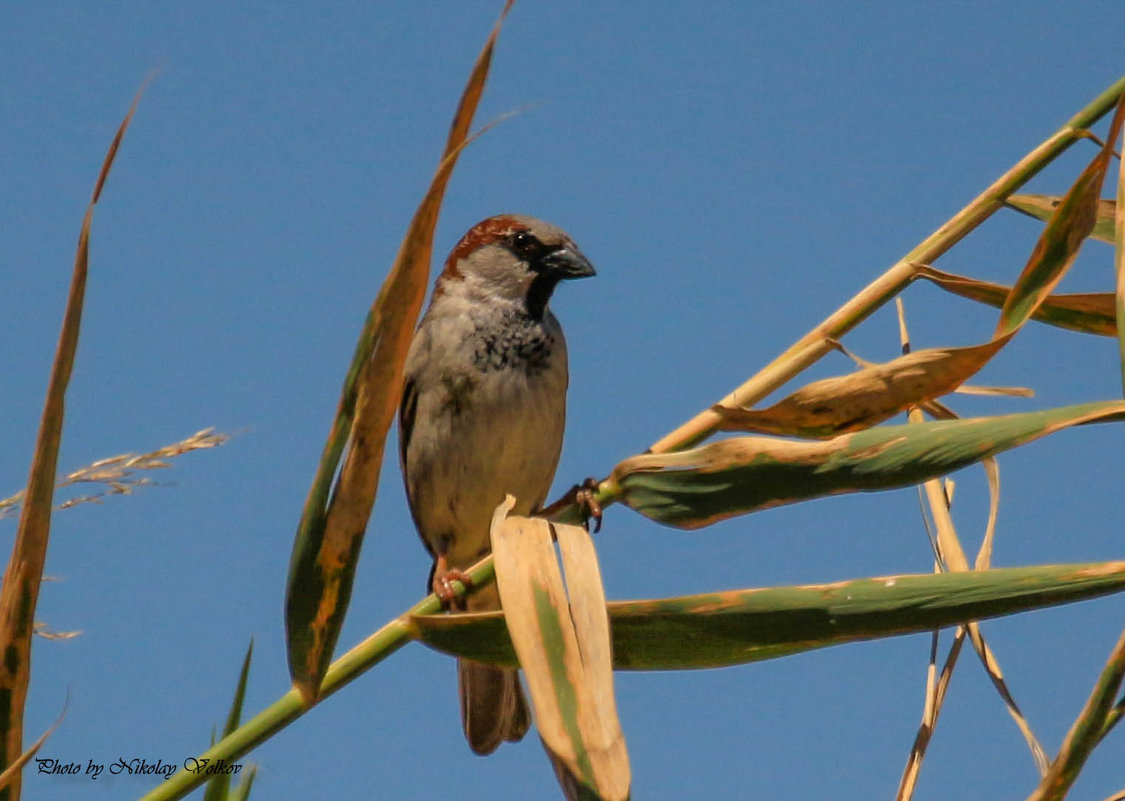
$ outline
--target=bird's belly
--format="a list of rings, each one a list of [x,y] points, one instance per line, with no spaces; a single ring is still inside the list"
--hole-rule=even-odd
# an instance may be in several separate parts
[[[528,514],[544,502],[557,466],[565,421],[565,383],[560,391],[538,386],[505,398],[487,399],[448,417],[441,436],[433,443],[426,487],[418,487],[430,500],[420,522],[424,537],[434,552],[445,551],[451,567],[468,567],[489,549],[489,530],[493,512],[508,493],[516,497],[515,514]]]

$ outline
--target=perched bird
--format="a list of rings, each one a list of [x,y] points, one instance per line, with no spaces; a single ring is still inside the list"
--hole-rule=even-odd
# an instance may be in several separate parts
[[[453,249],[435,285],[430,304],[417,329],[407,357],[399,419],[400,460],[411,513],[422,540],[434,560],[428,585],[447,603],[454,597],[451,582],[490,550],[490,522],[495,507],[510,493],[518,500],[512,513],[526,515],[540,508],[551,486],[563,440],[568,372],[566,345],[561,327],[547,304],[559,281],[594,276],[594,268],[563,230],[531,217],[501,214],[473,226]],[[515,741],[523,737],[531,721],[516,671],[459,659],[458,668],[462,722],[469,745],[478,754],[492,753],[504,740]],[[474,611],[500,608],[494,584],[469,597],[467,608]]]

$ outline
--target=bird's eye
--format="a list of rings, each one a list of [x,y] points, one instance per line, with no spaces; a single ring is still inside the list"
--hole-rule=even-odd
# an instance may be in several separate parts
[[[534,235],[524,229],[513,233],[512,242],[515,249],[522,254],[528,254],[535,250],[538,242]]]

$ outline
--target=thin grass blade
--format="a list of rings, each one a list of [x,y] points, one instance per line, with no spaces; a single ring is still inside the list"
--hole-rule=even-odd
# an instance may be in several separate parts
[[[1033,313],[1032,319],[1072,331],[1105,336],[1117,336],[1115,309],[1113,293],[1050,294]],[[1011,287],[952,274],[927,266],[919,269],[919,276],[954,294],[1001,309],[1011,293]]]
[[[24,765],[31,760],[50,736],[62,723],[69,705],[69,690],[62,710],[54,723],[37,738],[35,742],[14,762],[6,767],[0,774],[0,790],[7,788],[19,775]]]
[[[249,768],[245,777],[231,793],[229,797],[229,801],[246,801],[249,797],[258,769],[256,765]]]
[[[965,627],[958,627],[955,632],[953,641],[936,683],[927,682],[927,695],[922,721],[911,749],[896,796],[896,801],[909,801],[912,797],[929,742],[936,727],[953,672],[963,646],[965,635]],[[931,652],[930,675],[935,667],[937,640],[938,631],[933,632],[933,645]]]
[[[375,499],[386,436],[400,399],[404,361],[428,284],[434,231],[446,187],[468,135],[475,111],[485,86],[494,48],[503,21],[513,2],[508,1],[475,63],[453,119],[443,158],[410,224],[390,272],[368,316],[349,369],[335,419],[303,511],[292,553],[286,599],[287,643],[291,677],[307,703],[315,703],[344,620],[362,540]],[[329,491],[347,441],[350,445],[329,499]]]
[[[239,727],[248,679],[248,675],[253,651],[253,640],[251,639],[242,664],[234,696],[223,731],[224,738]],[[231,797],[231,775],[227,773],[217,773],[207,784],[202,801],[228,801]],[[240,786],[253,781],[249,777],[241,782]]]
[[[1062,202],[1062,197],[1037,194],[1019,194],[1008,197],[1006,204],[1018,211],[1045,222],[1052,216]],[[1116,204],[1113,200],[1099,199],[1097,207],[1095,224],[1090,236],[1101,241],[1113,244],[1115,240],[1115,228]]]
[[[1092,231],[1096,222],[1101,189],[1113,155],[1113,148],[1125,120],[1125,95],[1118,102],[1105,145],[1078,178],[1047,223],[1028,262],[1004,304],[994,337],[1010,334],[1018,330],[1055,288],[1077,256],[1082,244]]]
[[[978,623],[968,623],[968,634],[980,661],[1003,702],[1010,716],[1016,724],[1027,744],[1038,772],[1042,776],[1046,774],[1049,767],[1049,761],[1045,751],[1032,729],[1029,722],[1013,696],[994,652],[985,639]]]
[[[965,627],[959,627],[945,661],[942,676],[945,682],[935,682],[936,654],[940,631],[935,629],[932,634],[930,658],[927,671],[927,683],[922,722],[911,749],[898,791],[898,799],[911,798],[943,705],[948,682],[956,665],[964,640]],[[922,510],[922,518],[935,551],[935,571],[967,571],[968,565],[951,515],[952,493],[941,478],[927,480],[920,488],[920,503],[925,500]],[[903,349],[910,349],[904,309],[900,298],[896,298],[896,302]],[[924,418],[922,409],[912,409],[909,415],[910,422],[915,425],[923,424]],[[955,417],[950,410],[948,420]]]
[[[5,655],[0,668],[0,770],[16,765],[24,752],[22,745],[23,715],[30,675],[30,645],[34,627],[34,616],[48,545],[57,460],[65,411],[65,395],[73,368],[80,331],[88,269],[89,240],[94,208],[99,199],[117,151],[147,84],[147,79],[136,95],[109,148],[83,219],[67,302],[37,438],[26,493],[13,548],[0,589],[0,649]],[[0,799],[19,798],[21,783],[18,771],[7,787],[0,791]]]
[[[1010,690],[998,660],[985,638],[978,622],[967,623],[968,636],[985,670],[1026,742],[1040,775],[1045,774],[1048,766],[1046,753]],[[923,486],[937,532],[937,541],[939,548],[939,563],[955,573],[971,570],[950,513],[949,498],[938,480],[928,480]],[[998,510],[998,469],[992,457],[984,460],[991,496],[989,520],[977,561],[978,569],[986,567],[990,559],[996,514]],[[912,420],[921,421],[921,412],[912,412]]]
[[[959,627],[943,670],[943,684],[931,688],[927,695],[922,725],[911,752],[899,791],[900,797],[910,797],[925,754],[925,750],[936,724],[948,682],[967,632],[989,676],[1026,741],[1041,775],[1046,772],[1047,761],[1046,754],[1007,686],[1000,665],[985,639],[978,623],[971,622],[965,627]],[[970,569],[951,515],[952,495],[939,480],[933,479],[924,483],[924,492],[936,530],[935,543],[938,569],[965,571]],[[990,456],[982,461],[989,487],[990,507],[985,533],[973,570],[987,569],[990,565],[999,501],[999,470],[997,460]],[[904,351],[909,349],[901,300],[897,299]],[[957,419],[951,410],[941,409],[939,419]],[[911,422],[920,423],[923,418],[919,409],[910,413]]]
[[[1116,211],[1114,219],[1115,230],[1117,234],[1114,258],[1116,281],[1116,289],[1114,297],[1114,310],[1118,319],[1125,319],[1125,160],[1119,164]],[[1115,332],[1119,339],[1119,351],[1122,374],[1123,387],[1125,387],[1125,330]]]
[[[1102,738],[1106,722],[1110,715],[1125,675],[1125,631],[1123,631],[1112,651],[1106,664],[1082,710],[1069,731],[1048,773],[1033,793],[1028,797],[1028,801],[1056,801],[1065,797],[1094,748]]]

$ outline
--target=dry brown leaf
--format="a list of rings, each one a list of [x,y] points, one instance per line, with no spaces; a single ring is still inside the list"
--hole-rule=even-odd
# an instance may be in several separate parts
[[[1114,219],[1114,228],[1116,242],[1114,256],[1115,279],[1114,312],[1117,318],[1125,319],[1125,160],[1119,166],[1118,183]],[[1119,339],[1119,358],[1122,374],[1123,386],[1125,386],[1125,331],[1117,331],[1117,335]]]
[[[1064,293],[1049,295],[1031,317],[1036,320],[1070,330],[1107,336],[1117,336],[1113,293]],[[1003,306],[1012,289],[1010,286],[983,281],[942,271],[929,266],[919,266],[919,277],[924,278],[957,295],[999,308]]]
[[[1031,398],[1035,396],[1034,390],[1026,387],[999,387],[972,385],[963,385],[955,390],[956,394],[999,397],[1010,397]]]
[[[1085,240],[1093,230],[1097,220],[1099,197],[1113,154],[1112,146],[1125,123],[1125,94],[1118,101],[1105,145],[1079,176],[1045,226],[1027,263],[1005,301],[995,331],[994,338],[1012,334],[1028,320],[1050,295],[1074,262]]]
[[[594,771],[599,777],[598,787],[606,791],[605,798],[628,798],[631,781],[630,769],[624,736],[619,723],[614,692],[613,659],[607,605],[596,554],[591,537],[584,527],[554,523],[550,526],[556,537],[564,568],[571,613],[581,653],[586,683],[590,693],[590,704],[585,708],[580,727],[585,734],[586,748],[598,755],[594,762]]]
[[[958,627],[940,675],[935,683],[933,678],[936,665],[937,631],[933,635],[930,664],[928,670],[926,696],[923,713],[923,719],[915,738],[896,796],[896,801],[909,801],[912,797],[925,753],[937,724],[954,669],[962,649],[965,637],[965,627]]]
[[[1063,199],[1059,197],[1036,194],[1020,194],[1009,196],[1005,203],[1012,208],[1026,215],[1045,221],[1053,214]],[[1097,221],[1091,234],[1092,237],[1110,244],[1114,244],[1114,219],[1117,207],[1113,200],[1102,199],[1098,201],[1096,217]]]
[[[612,656],[605,600],[593,547],[584,528],[551,523],[545,519],[508,516],[515,499],[510,496],[494,513],[491,530],[497,584],[507,627],[528,684],[536,725],[568,798],[584,797],[590,789],[601,799],[625,799],[629,797],[630,776],[624,738],[618,723],[613,695]],[[559,546],[567,573],[567,585],[563,581],[552,540],[552,529],[559,533]]]
[[[829,437],[870,427],[910,408],[953,391],[984,366],[1009,339],[1005,337],[982,345],[956,348],[932,348],[910,353],[886,363],[865,368],[849,375],[829,378],[811,383],[765,410],[730,409],[722,406],[713,407],[723,420],[719,430],[734,431],[752,431],[813,437]]]

